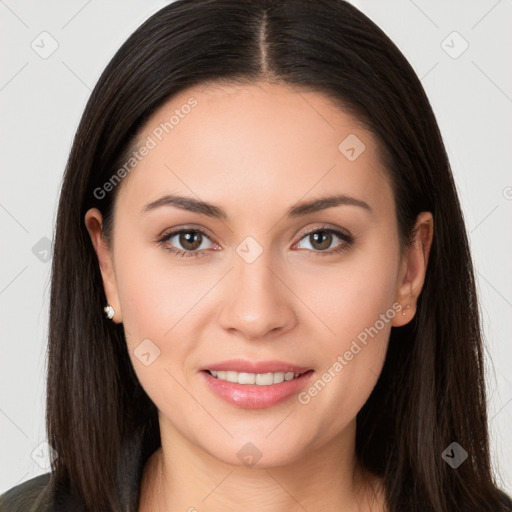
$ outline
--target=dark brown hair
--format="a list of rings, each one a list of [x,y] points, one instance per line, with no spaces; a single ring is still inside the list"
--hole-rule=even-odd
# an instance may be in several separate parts
[[[490,468],[481,330],[472,263],[464,223],[447,155],[432,109],[416,74],[393,42],[371,20],[344,0],[179,0],[158,11],[130,36],[105,69],[90,97],[74,139],[63,182],[56,226],[51,288],[47,398],[47,440],[59,455],[52,467],[52,485],[56,488],[71,488],[80,495],[90,510],[120,510],[115,480],[121,445],[131,436],[140,436],[145,458],[160,445],[157,410],[140,385],[130,363],[122,325],[107,322],[102,313],[106,301],[96,256],[84,223],[85,212],[93,206],[101,209],[106,237],[111,233],[114,200],[119,187],[99,199],[94,191],[108,181],[121,164],[145,120],[169,98],[187,87],[212,81],[280,83],[324,94],[355,115],[378,138],[382,162],[393,186],[401,247],[410,242],[416,217],[422,211],[433,212],[434,238],[424,285],[413,320],[402,328],[392,328],[386,362],[377,384],[357,418],[356,450],[360,464],[383,479],[389,510],[399,512],[505,511]],[[453,470],[440,455],[455,440],[469,453],[468,460]]]

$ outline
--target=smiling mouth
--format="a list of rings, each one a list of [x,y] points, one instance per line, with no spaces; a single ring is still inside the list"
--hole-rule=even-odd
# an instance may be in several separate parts
[[[213,377],[219,380],[245,385],[267,386],[297,379],[304,375],[313,371],[312,369],[301,373],[287,372],[254,373],[230,371],[224,371],[204,370]]]

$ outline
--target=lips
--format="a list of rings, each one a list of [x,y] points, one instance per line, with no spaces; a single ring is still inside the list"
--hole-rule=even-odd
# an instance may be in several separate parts
[[[202,380],[213,393],[224,401],[233,406],[246,409],[260,409],[272,407],[292,398],[312,380],[315,372],[310,368],[283,361],[250,361],[238,359],[214,363],[204,366],[199,373]],[[233,374],[237,372],[243,383],[220,379],[214,376],[221,371],[227,377],[229,373]],[[277,381],[270,384],[269,375],[273,374]],[[281,379],[285,374],[287,378]],[[252,379],[256,380],[252,384]]]

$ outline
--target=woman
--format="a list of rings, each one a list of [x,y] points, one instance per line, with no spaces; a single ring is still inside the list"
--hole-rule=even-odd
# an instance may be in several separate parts
[[[47,414],[48,441],[57,454],[50,472],[6,492],[0,510],[220,511],[225,510],[434,511],[511,511],[511,501],[496,487],[490,468],[481,338],[473,270],[459,201],[438,126],[419,80],[399,50],[373,22],[342,0],[176,1],[150,18],[128,39],[109,64],[92,93],[75,138],[63,182],[56,229],[51,292]]]

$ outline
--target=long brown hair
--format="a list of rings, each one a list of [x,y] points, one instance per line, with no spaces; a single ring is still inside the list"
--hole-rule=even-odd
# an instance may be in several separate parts
[[[96,257],[83,220],[87,209],[97,206],[103,214],[105,236],[111,235],[113,206],[118,188],[101,196],[95,191],[114,176],[144,121],[171,96],[192,85],[222,80],[250,83],[257,81],[278,82],[323,93],[351,112],[375,134],[379,142],[382,162],[393,185],[401,247],[409,243],[417,214],[429,210],[434,216],[434,238],[424,285],[413,320],[404,327],[392,329],[386,361],[378,383],[357,418],[356,450],[360,464],[382,478],[391,512],[505,511],[490,468],[481,330],[472,263],[462,214],[445,148],[428,99],[417,76],[397,47],[371,20],[344,0],[179,0],[158,11],[130,36],[105,69],[90,97],[74,139],[63,182],[56,226],[51,288],[47,398],[47,440],[59,455],[52,465],[52,487],[73,489],[91,510],[121,510],[114,481],[122,444],[132,436],[139,436],[145,458],[157,448],[160,441],[156,407],[142,389],[131,366],[122,326],[105,321],[103,310],[106,301]],[[442,459],[441,453],[455,440],[470,456],[455,470]]]

